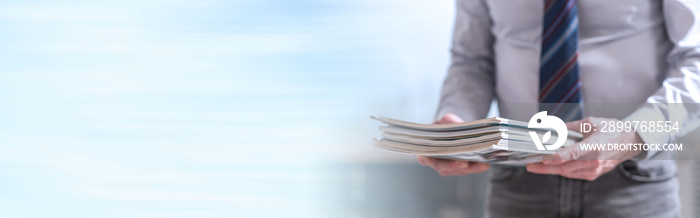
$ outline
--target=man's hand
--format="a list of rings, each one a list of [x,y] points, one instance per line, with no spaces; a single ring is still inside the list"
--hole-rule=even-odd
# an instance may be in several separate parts
[[[568,178],[581,179],[592,181],[613,169],[620,163],[633,157],[641,153],[641,150],[621,150],[615,151],[585,150],[581,149],[580,143],[594,144],[597,143],[602,143],[606,144],[611,143],[625,144],[636,143],[644,143],[636,132],[602,132],[592,131],[584,134],[582,141],[571,146],[563,148],[553,155],[545,156],[542,163],[529,164],[526,169],[530,172],[540,174],[546,174],[561,175]],[[600,127],[602,121],[610,121],[616,119],[588,117],[584,119],[567,123],[567,129],[575,131],[579,131],[579,127],[581,123],[589,123]]]
[[[423,156],[416,156],[420,164],[433,167],[440,175],[445,176],[465,175],[470,174],[483,172],[489,169],[489,164],[483,163],[463,161],[429,157]],[[464,121],[456,115],[449,113],[444,115],[441,119],[434,122],[434,124],[439,124],[460,123]]]

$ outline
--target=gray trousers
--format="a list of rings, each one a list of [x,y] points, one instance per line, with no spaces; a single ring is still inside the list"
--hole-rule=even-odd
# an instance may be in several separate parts
[[[565,178],[560,176],[531,174],[521,167],[493,166],[487,204],[487,217],[499,218],[504,217],[604,217],[680,217],[680,203],[676,173],[676,164],[671,160],[647,160],[638,162],[626,161],[613,170],[592,181]]]

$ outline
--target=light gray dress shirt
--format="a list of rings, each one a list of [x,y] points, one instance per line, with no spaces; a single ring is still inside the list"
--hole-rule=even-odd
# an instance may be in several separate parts
[[[700,117],[700,54],[700,0],[579,0],[579,62],[584,106],[584,116],[598,116],[632,120],[678,120],[682,125],[681,131],[677,133],[639,133],[646,143],[669,142],[696,128]],[[481,119],[486,116],[493,98],[497,99],[501,116],[526,121],[537,111],[542,24],[544,0],[458,0],[452,51],[452,63],[444,83],[437,117],[449,112],[457,114],[465,120]],[[660,107],[658,103],[688,103],[669,107]],[[603,107],[614,103],[616,107]],[[679,118],[672,114],[683,114]]]
[[[595,116],[631,120],[671,120],[680,122],[681,131],[677,133],[638,133],[646,143],[661,143],[670,142],[697,128],[700,116],[700,0],[579,0],[579,60],[582,96],[584,104],[584,116]],[[493,98],[497,100],[501,117],[527,121],[538,110],[539,72],[544,0],[458,0],[452,51],[452,62],[443,87],[437,117],[453,112],[466,120],[485,118]],[[511,215],[541,217],[552,215],[563,217],[596,216],[632,217],[661,216],[675,216],[678,206],[671,203],[677,201],[677,183],[675,179],[675,166],[671,160],[658,161],[648,160],[637,162],[627,161],[616,170],[593,182],[566,183],[562,178],[534,175],[519,169],[494,168],[489,206],[492,216],[507,216]],[[650,211],[649,198],[656,198],[672,204]],[[559,191],[549,193],[536,188],[536,184],[559,186]],[[552,199],[556,199],[553,211],[544,205]],[[528,209],[515,204],[528,204],[528,202],[539,202]],[[631,196],[629,190],[648,190]],[[615,187],[624,191],[612,191],[601,187]],[[650,151],[646,158],[661,155]],[[607,203],[623,209],[606,208]]]

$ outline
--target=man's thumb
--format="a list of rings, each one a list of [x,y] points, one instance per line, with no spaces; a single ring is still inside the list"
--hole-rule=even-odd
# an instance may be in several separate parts
[[[571,160],[575,160],[580,158],[584,156],[586,153],[586,151],[582,150],[580,146],[580,142],[567,147],[565,147],[561,149],[554,154],[543,157],[543,163],[546,164],[561,164]]]
[[[456,123],[460,123],[464,122],[461,118],[456,115],[451,113],[447,113],[439,120],[434,123],[439,124],[445,124]]]

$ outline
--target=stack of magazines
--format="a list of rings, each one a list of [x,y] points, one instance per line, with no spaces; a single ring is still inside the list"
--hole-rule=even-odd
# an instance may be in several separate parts
[[[379,127],[382,137],[374,140],[374,146],[387,150],[406,154],[484,162],[514,165],[523,165],[535,162],[541,162],[543,155],[552,154],[557,151],[538,149],[529,132],[533,132],[541,138],[545,137],[555,141],[558,136],[547,129],[538,129],[528,128],[528,123],[520,121],[506,119],[497,117],[461,123],[449,124],[422,124],[414,123],[382,117],[371,117],[386,124]],[[582,135],[577,132],[569,131],[568,136],[563,146],[569,146],[582,139]]]

